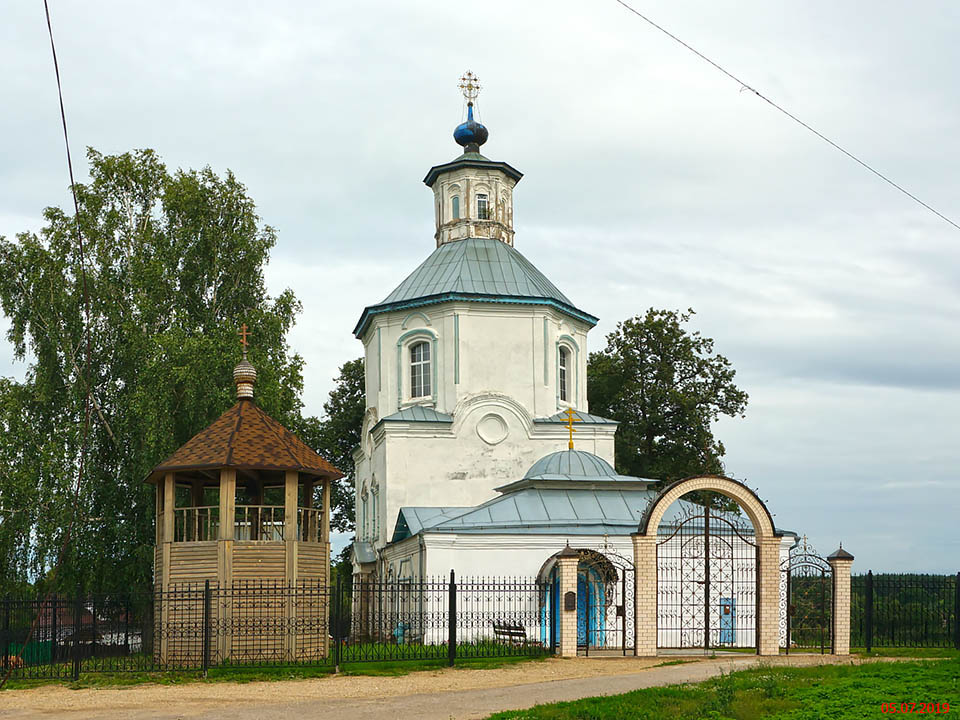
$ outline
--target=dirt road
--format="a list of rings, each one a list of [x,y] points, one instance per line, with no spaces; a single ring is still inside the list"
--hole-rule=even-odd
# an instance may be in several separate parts
[[[797,656],[761,659],[754,656],[730,656],[714,659],[702,659],[678,665],[662,665],[673,658],[598,658],[556,659],[489,670],[452,669],[418,672],[398,677],[340,676],[302,680],[246,683],[198,683],[174,686],[144,685],[119,688],[72,690],[60,686],[0,692],[0,718],[14,720],[134,720],[274,720],[290,718],[305,720],[345,716],[353,720],[388,718],[392,720],[437,720],[482,718],[501,710],[525,708],[541,703],[620,693],[644,687],[700,681],[724,672],[760,665],[801,665],[860,662],[856,659],[825,656]]]

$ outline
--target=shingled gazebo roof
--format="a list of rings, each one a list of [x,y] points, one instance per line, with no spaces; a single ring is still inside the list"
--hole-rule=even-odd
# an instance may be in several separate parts
[[[251,470],[293,470],[333,479],[342,477],[342,473],[315,452],[301,440],[262,410],[251,399],[242,399],[205,429],[198,433],[168,458],[153,469],[146,481],[154,482],[166,472],[227,468]]]

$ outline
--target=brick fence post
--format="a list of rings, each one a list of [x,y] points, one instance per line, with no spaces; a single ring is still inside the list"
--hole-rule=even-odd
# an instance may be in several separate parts
[[[837,655],[850,655],[851,589],[851,569],[854,556],[846,551],[842,547],[827,557],[833,571],[833,597],[831,618],[832,652]]]
[[[558,577],[560,596],[560,607],[556,610],[560,613],[559,632],[559,652],[562,657],[575,657],[577,653],[578,636],[577,625],[577,569],[579,561],[579,554],[567,544],[564,550],[557,555]]]
[[[759,610],[757,634],[757,655],[768,656],[779,656],[780,640],[780,631],[779,626],[781,577],[780,561],[781,538],[774,536],[758,538]]]
[[[657,656],[658,633],[657,622],[657,578],[656,535],[646,535],[638,533],[632,536],[634,550],[635,578],[636,587],[634,595],[635,599],[635,655],[648,657]]]

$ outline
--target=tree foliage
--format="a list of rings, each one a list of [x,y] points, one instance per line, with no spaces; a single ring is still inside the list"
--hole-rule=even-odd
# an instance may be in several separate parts
[[[291,290],[269,298],[262,274],[277,236],[272,228],[262,224],[243,185],[228,171],[222,178],[209,169],[170,172],[150,149],[108,156],[89,150],[91,183],[77,186],[80,228],[86,244],[86,279],[91,308],[89,377],[93,401],[86,472],[78,504],[76,530],[60,578],[62,586],[95,585],[100,589],[124,588],[151,582],[153,544],[153,490],[142,482],[151,468],[223,412],[234,400],[231,372],[239,357],[237,327],[245,321],[254,332],[250,358],[258,368],[257,403],[280,421],[294,428],[301,424],[302,360],[285,342],[300,306]],[[0,237],[0,304],[11,325],[8,334],[17,358],[28,363],[24,382],[0,379],[0,581],[5,583],[44,578],[74,512],[72,487],[76,479],[84,411],[85,376],[83,300],[74,218],[51,206],[39,236],[25,232],[12,241]]]
[[[625,474],[661,480],[673,480],[701,473],[723,474],[724,445],[713,436],[711,424],[724,415],[734,417],[744,413],[749,396],[734,384],[735,371],[725,357],[715,353],[713,340],[685,327],[694,314],[691,309],[684,313],[650,308],[646,314],[623,321],[608,335],[606,349],[590,354],[588,369],[588,399],[591,412],[620,421],[616,445],[617,470]]]
[[[350,532],[354,530],[355,505],[354,488],[355,469],[353,453],[361,442],[361,429],[365,407],[365,382],[363,357],[343,364],[325,403],[323,419],[309,418],[304,421],[300,434],[301,438],[337,467],[345,476],[332,486],[331,505],[331,528],[340,532]]]

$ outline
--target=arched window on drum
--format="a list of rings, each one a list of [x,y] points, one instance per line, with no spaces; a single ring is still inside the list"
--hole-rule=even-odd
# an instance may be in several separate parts
[[[410,398],[430,397],[432,393],[431,380],[431,346],[429,342],[423,341],[413,344],[410,348]]]

